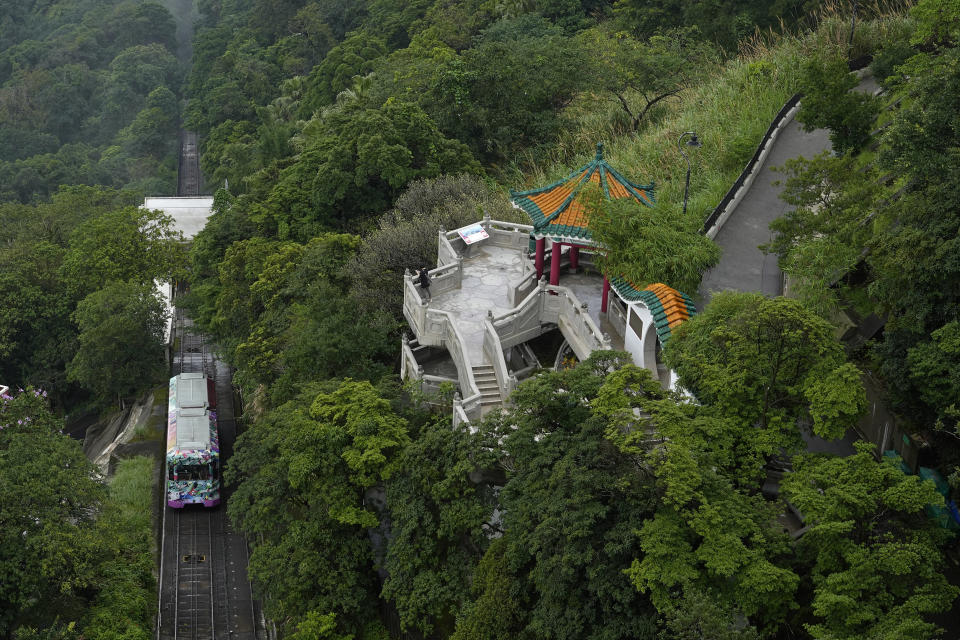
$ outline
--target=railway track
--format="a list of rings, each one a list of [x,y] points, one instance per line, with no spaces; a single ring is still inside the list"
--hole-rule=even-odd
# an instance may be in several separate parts
[[[253,598],[247,572],[249,557],[246,541],[231,529],[225,510],[230,491],[221,489],[222,504],[214,509],[190,504],[181,509],[168,508],[163,499],[162,538],[156,640],[264,640],[268,638],[259,605]],[[172,356],[172,375],[183,373],[203,373],[215,381],[222,462],[227,461],[232,452],[236,433],[231,372],[215,355],[203,335],[194,330],[192,321],[176,308],[176,315],[171,339],[176,347]],[[178,196],[199,196],[201,183],[196,133],[184,131],[181,136],[181,154],[178,179]]]
[[[193,505],[171,510],[164,503],[163,534],[159,604],[156,639],[161,640],[216,640],[220,639],[259,640],[266,638],[258,605],[253,599],[246,571],[249,558],[245,540],[231,529],[224,506],[209,508]],[[218,361],[201,334],[194,331],[190,320],[178,309],[173,336],[177,349],[173,355],[172,374],[201,372],[214,379],[217,391],[218,419],[221,435],[221,457],[228,459],[236,435],[232,392],[228,369]]]
[[[177,555],[176,569],[177,595],[174,620],[175,638],[215,638],[213,571],[213,535],[212,514],[194,514],[199,517],[175,518]]]
[[[196,132],[186,131],[181,131],[181,150],[178,171],[178,196],[199,196],[201,184],[200,178],[198,141]]]

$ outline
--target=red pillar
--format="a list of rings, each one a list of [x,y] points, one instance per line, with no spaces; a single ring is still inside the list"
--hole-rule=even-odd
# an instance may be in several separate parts
[[[542,278],[544,270],[545,238],[538,238],[535,242],[535,265],[537,278],[538,282]]]
[[[579,247],[571,246],[569,251],[570,265],[570,269],[571,273],[575,273],[577,271],[579,263]]]
[[[610,284],[608,278],[604,275],[602,289],[601,312],[606,314],[608,307],[608,300],[610,288]]]
[[[550,273],[550,285],[559,285],[559,278],[560,260],[562,252],[562,244],[558,242],[554,242],[552,246],[552,251]]]

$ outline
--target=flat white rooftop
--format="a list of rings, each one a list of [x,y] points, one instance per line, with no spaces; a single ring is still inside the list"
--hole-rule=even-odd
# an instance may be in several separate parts
[[[147,197],[142,207],[149,210],[161,210],[174,218],[175,228],[181,231],[186,239],[190,241],[204,226],[212,211],[213,196],[201,196],[199,197]]]

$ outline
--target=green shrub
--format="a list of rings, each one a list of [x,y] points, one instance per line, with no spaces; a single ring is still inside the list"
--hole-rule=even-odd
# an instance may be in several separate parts
[[[152,520],[154,460],[143,456],[121,461],[110,483],[109,495],[97,524],[101,540],[108,541],[107,554],[98,571],[98,593],[83,622],[84,636],[87,640],[149,640],[152,636],[151,630],[156,597],[153,552],[154,548]]]

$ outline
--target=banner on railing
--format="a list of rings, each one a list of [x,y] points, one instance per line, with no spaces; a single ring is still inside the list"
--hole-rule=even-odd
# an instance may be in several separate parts
[[[457,230],[459,235],[467,245],[474,244],[490,237],[487,232],[479,223],[476,223]]]

